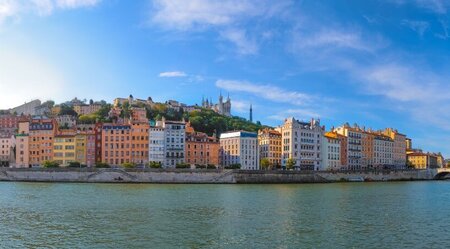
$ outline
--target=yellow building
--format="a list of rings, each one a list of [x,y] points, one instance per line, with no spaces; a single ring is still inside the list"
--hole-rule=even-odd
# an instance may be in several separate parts
[[[87,165],[86,151],[87,147],[86,148],[87,142],[87,135],[85,134],[77,134],[75,137],[75,161],[85,165]]]
[[[55,136],[54,145],[54,155],[53,160],[57,162],[62,166],[68,166],[70,162],[74,162],[76,161],[75,152],[76,144],[75,135],[73,134],[63,134]]]
[[[267,158],[269,161],[271,166],[276,167],[281,167],[282,140],[282,136],[280,132],[270,129],[266,128],[258,131],[258,139],[260,154],[260,159]]]
[[[407,155],[407,158],[410,163],[415,169],[419,169],[436,168],[438,167],[438,160],[437,156],[429,153],[415,152]]]

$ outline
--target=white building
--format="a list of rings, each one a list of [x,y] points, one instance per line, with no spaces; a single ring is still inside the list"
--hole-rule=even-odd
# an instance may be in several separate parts
[[[185,157],[184,153],[185,149],[185,122],[175,121],[167,121],[164,119],[161,121],[157,121],[155,125],[151,126],[149,130],[149,161],[162,162],[163,167],[169,167],[174,168],[178,164],[185,162]]]
[[[56,121],[60,127],[65,127],[70,128],[75,126],[76,124],[76,117],[71,115],[59,115],[58,117],[57,115],[55,119]]]
[[[323,144],[322,149],[323,147],[323,168],[326,170],[340,170],[342,166],[341,163],[341,141],[337,134],[333,132],[329,132],[324,134]]]
[[[394,140],[393,140],[389,137],[382,135],[376,135],[374,136],[373,145],[373,163],[374,167],[379,168],[383,168],[387,167],[390,168],[394,165]]]
[[[149,162],[159,162],[163,165],[165,158],[165,138],[164,136],[165,134],[162,122],[160,121],[159,121],[155,123],[157,124],[150,125],[149,132]]]
[[[235,164],[241,164],[241,169],[254,170],[259,169],[259,156],[258,141],[257,134],[252,132],[240,131],[224,133],[220,134],[221,156],[221,163],[223,167],[229,166]]]
[[[322,157],[322,141],[325,128],[320,126],[320,121],[313,119],[309,122],[302,122],[291,117],[285,120],[284,124],[277,129],[282,133],[282,165],[286,167],[286,161],[291,158],[295,160],[296,163],[294,167],[295,169],[306,170],[323,170]]]

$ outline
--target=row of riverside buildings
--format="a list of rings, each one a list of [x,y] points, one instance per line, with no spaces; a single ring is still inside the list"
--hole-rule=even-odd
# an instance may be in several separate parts
[[[37,116],[19,116],[10,114],[0,115],[0,166],[19,167],[32,167],[41,166],[44,161],[55,161],[63,167],[75,162],[91,167],[99,163],[106,163],[112,166],[118,166],[128,163],[144,165],[150,162],[159,162],[163,167],[172,168],[180,164],[189,164],[193,167],[204,165],[223,167],[240,165],[241,169],[255,170],[261,168],[261,159],[267,159],[270,168],[282,168],[288,166],[298,170],[347,170],[400,169],[411,167],[422,169],[444,167],[444,159],[440,153],[426,153],[412,147],[411,139],[394,129],[390,128],[376,131],[355,125],[346,124],[326,131],[320,120],[312,119],[308,122],[301,121],[291,117],[286,119],[283,124],[275,128],[264,128],[256,133],[245,131],[236,131],[223,133],[218,137],[195,131],[189,122],[168,120],[150,121],[145,118],[145,110],[132,107],[130,117],[115,123],[78,124],[74,123],[67,127],[67,120]]]

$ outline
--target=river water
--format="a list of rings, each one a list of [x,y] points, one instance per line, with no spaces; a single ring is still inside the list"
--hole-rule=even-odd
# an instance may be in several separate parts
[[[142,184],[77,184],[55,183],[22,183],[0,182],[0,248],[450,248],[450,181],[433,182],[353,183],[319,184],[261,185],[172,185]]]

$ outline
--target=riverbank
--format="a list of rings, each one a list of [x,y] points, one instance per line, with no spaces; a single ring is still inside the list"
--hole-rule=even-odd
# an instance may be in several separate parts
[[[419,170],[377,171],[340,172],[320,171],[309,172],[301,171],[265,171],[261,170],[257,171],[243,170],[216,170],[166,169],[119,169],[75,168],[39,169],[33,168],[29,169],[9,168],[0,168],[0,181],[56,182],[128,183],[179,183],[238,184],[242,183],[246,184],[259,183],[325,183],[349,181],[406,181],[429,180],[437,179],[439,175],[443,175],[442,170],[438,169]]]

